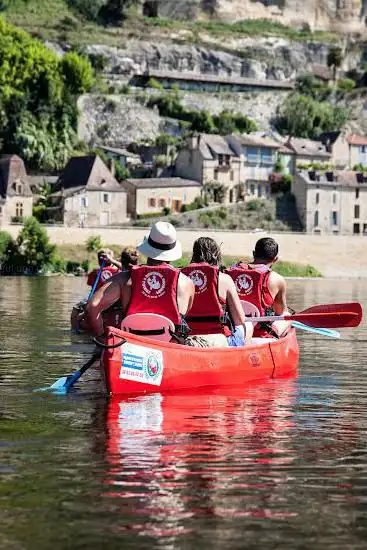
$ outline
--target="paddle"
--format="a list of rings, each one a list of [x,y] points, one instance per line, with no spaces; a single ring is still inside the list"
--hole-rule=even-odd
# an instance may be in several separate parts
[[[339,332],[335,330],[324,328],[320,328],[312,327],[296,321],[292,321],[292,325],[294,328],[317,334],[324,336],[338,339],[341,336]]]
[[[255,323],[262,322],[285,321],[295,321],[303,323],[311,327],[335,328],[346,327],[356,327],[360,325],[362,318],[362,309],[360,303],[345,303],[343,304],[337,304],[317,305],[295,314],[286,316],[269,316],[248,318],[247,320]]]
[[[96,360],[100,358],[100,352],[98,349],[89,360],[88,362],[83,365],[80,369],[71,375],[67,375],[60,378],[53,384],[49,387],[45,388],[42,388],[42,391],[54,391],[60,393],[66,393],[79,379],[95,362]],[[103,261],[98,272],[96,279],[88,296],[87,304],[93,296],[96,290],[104,265],[104,261]]]

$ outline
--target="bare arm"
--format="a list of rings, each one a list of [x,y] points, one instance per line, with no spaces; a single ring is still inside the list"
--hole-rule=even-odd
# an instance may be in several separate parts
[[[195,293],[195,287],[191,279],[182,273],[181,273],[179,277],[178,289],[177,294],[177,300],[179,311],[182,315],[186,315],[192,307],[194,299]]]
[[[286,283],[284,278],[278,275],[277,276],[276,284],[277,292],[275,296],[273,307],[276,315],[282,315],[288,313],[286,297]]]
[[[122,290],[128,279],[129,275],[125,274],[118,274],[97,291],[89,302],[86,307],[87,316],[92,330],[95,335],[101,335],[103,332],[103,324],[102,313],[120,299]]]
[[[226,302],[232,319],[235,325],[238,326],[245,323],[246,318],[235,286],[234,282],[230,276],[225,274],[221,274],[225,280],[225,284],[227,292],[226,295]]]

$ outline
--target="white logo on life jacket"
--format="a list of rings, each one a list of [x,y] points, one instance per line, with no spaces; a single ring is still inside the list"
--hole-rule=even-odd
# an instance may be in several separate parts
[[[106,281],[110,279],[112,276],[114,274],[110,272],[112,271],[106,270],[102,270],[101,275],[101,279],[102,281]]]
[[[166,281],[164,277],[160,273],[156,272],[149,272],[144,278],[142,283],[142,287],[143,293],[146,297],[153,298],[159,298],[165,294],[166,285]]]
[[[235,282],[236,288],[238,293],[247,295],[251,293],[254,284],[253,280],[251,276],[246,274],[245,274],[238,276]]]
[[[207,288],[207,276],[200,270],[195,270],[191,272],[190,277],[195,286],[195,292],[198,294],[203,293]]]

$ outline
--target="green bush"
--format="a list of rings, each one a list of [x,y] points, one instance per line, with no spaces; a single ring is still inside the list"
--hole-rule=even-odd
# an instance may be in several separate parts
[[[10,245],[14,242],[12,237],[8,232],[0,230],[0,265],[6,259],[8,250]]]
[[[162,84],[154,78],[150,78],[146,85],[146,87],[162,91],[164,88]]]
[[[345,78],[338,80],[337,85],[338,89],[345,91],[348,91],[346,92],[353,90],[356,86],[356,82],[353,80],[349,78]]]
[[[86,244],[86,249],[88,253],[98,252],[97,251],[102,248],[102,241],[100,236],[91,236],[87,239]]]
[[[263,202],[259,199],[253,199],[246,203],[246,210],[249,211],[260,211],[263,207],[264,206]]]

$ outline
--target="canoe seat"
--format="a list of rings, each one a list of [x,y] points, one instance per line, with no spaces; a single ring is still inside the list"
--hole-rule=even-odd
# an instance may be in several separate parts
[[[260,312],[258,308],[253,304],[249,302],[242,300],[241,299],[241,304],[246,317],[258,317],[260,316]]]
[[[171,333],[175,331],[175,327],[171,320],[161,315],[149,313],[142,313],[138,314],[132,314],[123,319],[121,326],[121,330],[134,334],[150,338],[156,340],[168,342],[171,341]]]

